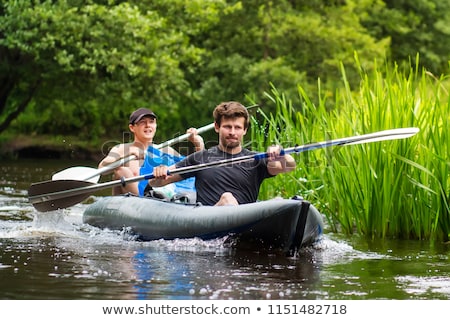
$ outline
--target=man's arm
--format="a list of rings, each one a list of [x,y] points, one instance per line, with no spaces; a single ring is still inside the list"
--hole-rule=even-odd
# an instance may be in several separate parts
[[[204,143],[203,139],[198,133],[196,128],[189,128],[186,132],[191,134],[188,139],[195,147],[195,151],[200,151],[204,149]]]
[[[173,165],[169,167],[163,165],[156,167],[155,167],[153,171],[154,178],[149,180],[148,184],[152,187],[161,187],[166,185],[172,183],[183,180],[183,179],[180,174],[168,175],[167,173],[168,171],[176,169],[176,165]]]
[[[126,161],[120,166],[110,170],[110,172],[115,172],[119,178],[120,176],[129,177],[135,176],[139,174],[140,160],[143,159],[144,154],[144,150],[130,144],[121,144],[112,148],[108,155],[99,163],[98,167],[99,169],[110,165],[126,157],[135,156],[135,159],[129,159],[128,163]],[[131,170],[131,172],[120,172],[124,169]],[[119,165],[119,163],[116,164]]]
[[[267,169],[270,175],[276,175],[280,173],[285,173],[293,171],[295,169],[296,165],[295,159],[290,155],[287,154],[280,156],[281,146],[270,146],[267,150],[268,156]]]
[[[101,161],[98,166],[98,168],[101,168],[107,166],[123,157],[123,145],[118,145],[113,147],[105,158],[101,160]]]

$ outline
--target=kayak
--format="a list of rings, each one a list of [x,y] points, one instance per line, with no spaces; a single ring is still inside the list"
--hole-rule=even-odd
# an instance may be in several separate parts
[[[206,206],[199,204],[191,204],[171,202],[153,198],[140,197],[129,195],[103,197],[87,207],[83,214],[83,222],[96,227],[114,230],[127,230],[139,240],[148,241],[163,239],[169,240],[191,238],[199,238],[205,240],[227,237],[227,243],[236,248],[279,249],[287,253],[292,253],[319,240],[323,230],[323,222],[321,214],[313,205],[302,199],[274,199],[235,206]]]

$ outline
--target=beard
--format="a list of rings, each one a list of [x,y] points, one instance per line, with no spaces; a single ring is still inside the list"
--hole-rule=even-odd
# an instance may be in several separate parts
[[[241,145],[240,140],[231,139],[231,140],[226,137],[222,137],[221,140],[221,145],[224,149],[224,151],[231,151]]]

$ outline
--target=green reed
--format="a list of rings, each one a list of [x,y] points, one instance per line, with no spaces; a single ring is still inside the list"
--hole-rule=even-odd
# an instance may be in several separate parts
[[[293,195],[301,195],[319,208],[325,216],[332,231],[348,234],[359,233],[371,237],[392,237],[414,239],[437,239],[448,241],[450,233],[450,163],[449,159],[450,143],[449,96],[444,86],[445,78],[438,79],[418,68],[403,73],[397,67],[383,66],[368,74],[360,67],[361,80],[357,88],[352,88],[346,80],[344,67],[342,66],[343,84],[335,93],[322,92],[319,81],[317,103],[313,102],[302,87],[298,87],[298,101],[289,100],[274,88],[267,96],[274,105],[275,112],[267,113],[260,110],[252,119],[251,133],[252,147],[256,150],[264,150],[268,145],[276,143],[286,147],[352,136],[390,129],[408,127],[420,127],[420,132],[411,138],[350,146],[322,149],[294,155],[297,161],[297,169],[292,173],[278,176],[265,182],[261,189],[260,199],[266,199],[276,196],[289,197]],[[332,109],[325,97],[334,96]]]

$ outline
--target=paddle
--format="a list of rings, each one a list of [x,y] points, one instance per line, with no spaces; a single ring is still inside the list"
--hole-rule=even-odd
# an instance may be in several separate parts
[[[86,181],[70,180],[58,180],[41,182],[32,184],[28,191],[29,200],[38,211],[44,212],[69,207],[82,201],[92,194],[93,192],[119,185],[125,185],[128,183],[155,178],[152,174],[147,174],[134,177],[97,184]],[[402,128],[397,129],[381,131],[369,134],[315,143],[284,149],[281,154],[298,153],[323,148],[334,146],[343,146],[367,143],[388,140],[393,140],[407,138],[412,136],[419,132],[419,128]],[[257,153],[257,154],[227,159],[185,167],[174,169],[169,174],[182,174],[202,170],[211,167],[221,166],[233,163],[240,163],[268,157],[267,153]]]
[[[68,168],[56,173],[52,176],[52,180],[81,180],[88,181],[96,184],[99,180],[101,175],[123,165],[128,162],[137,158],[133,155],[130,156],[125,157],[102,168],[98,169],[87,167],[80,166]],[[174,138],[160,144],[155,144],[154,147],[158,149],[161,149],[165,147],[170,146],[183,141],[187,139],[191,135],[187,133]],[[197,132],[200,134],[214,128],[214,123],[212,123],[197,129]]]
[[[120,159],[106,166],[99,169],[81,166],[72,167],[56,173],[52,176],[52,180],[81,180],[88,181],[96,184],[99,180],[101,175],[123,165],[128,162],[137,158],[135,155],[130,155],[130,156]]]
[[[170,146],[183,141],[187,139],[190,135],[190,133],[187,133],[180,136],[174,138],[163,143],[154,145],[155,148],[160,149],[164,148],[165,147]],[[214,123],[212,123],[197,129],[197,133],[200,134],[210,130],[214,128]]]

